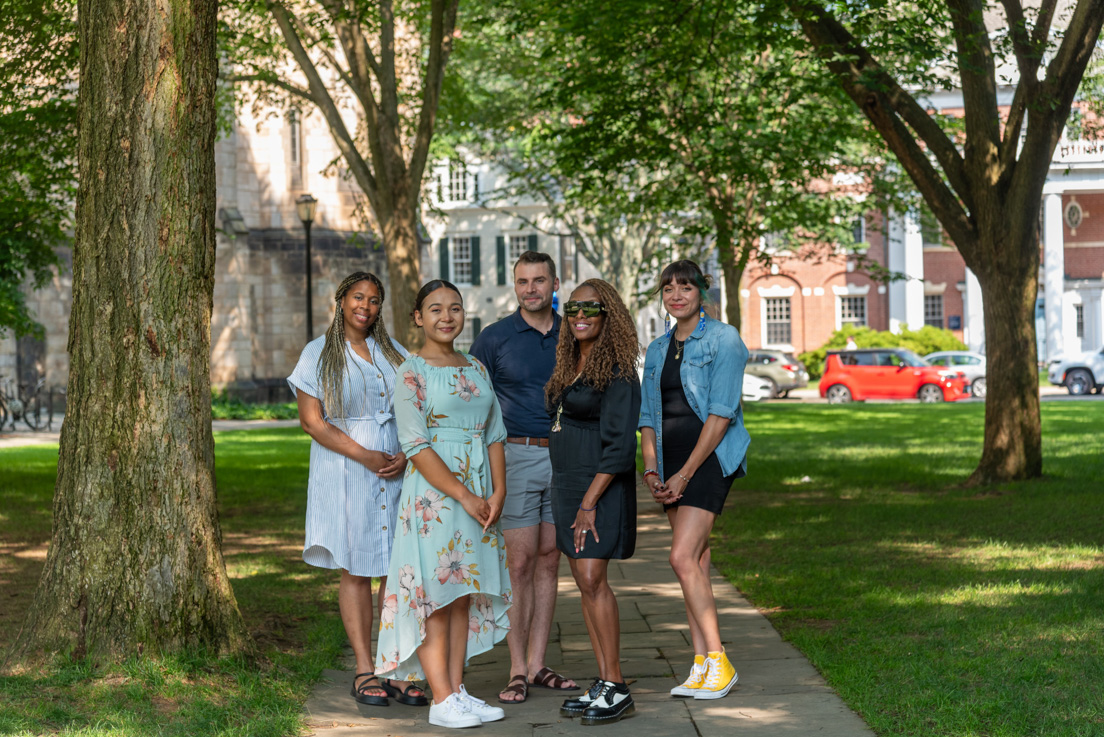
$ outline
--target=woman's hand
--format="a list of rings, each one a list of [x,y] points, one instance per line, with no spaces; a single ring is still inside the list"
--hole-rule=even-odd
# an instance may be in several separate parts
[[[461,500],[462,506],[466,513],[478,522],[486,530],[490,523],[490,506],[488,501],[469,491]]]
[[[358,461],[375,474],[380,475],[383,468],[387,466],[390,461],[388,456],[385,452],[363,448],[359,454]]]
[[[578,553],[584,550],[586,539],[588,533],[592,534],[596,543],[600,541],[595,526],[596,514],[596,510],[585,511],[581,509],[577,512],[576,521],[570,526],[574,531],[574,540],[575,552]]]
[[[504,505],[506,493],[505,491],[495,491],[487,501],[490,513],[489,520],[484,526],[483,531],[486,532],[488,528],[498,521]]]
[[[405,469],[407,462],[405,454],[400,451],[394,454],[382,453],[386,463],[375,472],[380,478],[387,479],[391,479],[401,476]]]
[[[655,501],[662,503],[671,503],[666,501],[667,494],[668,490],[663,483],[657,473],[650,472],[644,478],[644,482],[651,493]]]
[[[663,502],[669,504],[681,499],[685,491],[689,481],[690,476],[684,472],[684,469],[680,469],[677,473],[667,479],[665,485],[666,492]]]

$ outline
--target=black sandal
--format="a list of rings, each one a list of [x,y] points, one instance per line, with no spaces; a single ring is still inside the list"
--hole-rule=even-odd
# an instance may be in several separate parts
[[[366,691],[371,690],[382,690],[386,693],[390,693],[381,685],[379,680],[373,672],[355,674],[351,695],[358,703],[373,706],[390,706],[387,697],[368,694]],[[357,686],[357,680],[366,676],[368,677]],[[370,685],[372,681],[377,682],[376,686]]]
[[[424,690],[410,682],[405,689],[401,690],[393,684],[393,679],[383,679],[380,683],[380,688],[386,692],[389,697],[394,699],[401,704],[411,706],[428,706],[429,702],[425,694]],[[410,691],[422,692],[413,696]]]

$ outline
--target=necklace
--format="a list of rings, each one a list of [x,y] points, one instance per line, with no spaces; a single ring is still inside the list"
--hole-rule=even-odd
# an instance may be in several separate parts
[[[563,409],[563,394],[561,394],[561,399],[558,406],[555,420],[551,429],[551,432],[561,432],[561,427],[560,420]],[[573,384],[582,376],[583,372],[580,370],[569,385]],[[566,393],[566,389],[565,387],[564,393]]]
[[[675,356],[676,361],[680,360],[684,346],[685,346],[685,340],[681,341],[674,339],[676,349]]]

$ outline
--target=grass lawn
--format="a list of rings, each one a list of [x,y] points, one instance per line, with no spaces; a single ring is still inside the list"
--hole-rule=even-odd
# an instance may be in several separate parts
[[[26,672],[0,680],[0,735],[49,734],[113,736],[168,735],[293,735],[302,732],[301,705],[323,669],[335,665],[346,639],[337,613],[335,573],[312,568],[301,561],[309,439],[299,428],[216,433],[216,463],[225,556],[238,602],[248,627],[259,644],[260,659],[215,658],[201,654],[169,658],[146,657],[115,666],[60,661],[55,669]],[[0,450],[0,649],[1,653],[16,635],[41,569],[50,532],[51,499],[56,471],[57,445]]]
[[[981,490],[960,487],[980,456],[983,405],[754,406],[746,414],[753,445],[747,480],[738,481],[715,532],[714,564],[770,617],[783,636],[809,657],[836,690],[881,735],[1104,735],[1104,434],[1104,406],[1090,402],[1043,403],[1045,479]]]
[[[754,439],[748,478],[738,482],[715,532],[714,562],[818,668],[879,735],[1029,736],[1104,735],[1104,481],[1104,413],[1095,402],[1043,403],[1046,479],[982,490],[960,488],[980,453],[983,405],[749,406],[747,422]],[[289,735],[301,729],[301,705],[321,670],[336,663],[344,638],[336,607],[336,575],[307,567],[300,559],[309,443],[299,428],[216,434],[217,469],[226,557],[239,604],[263,655],[258,662],[208,657],[142,658],[118,666],[61,663],[50,671],[29,671],[0,680],[0,735]],[[0,651],[13,639],[37,580],[50,530],[50,506],[57,456],[56,445],[0,450]]]

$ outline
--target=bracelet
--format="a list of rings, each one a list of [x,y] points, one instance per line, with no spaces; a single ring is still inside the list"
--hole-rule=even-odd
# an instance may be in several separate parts
[[[652,469],[647,469],[642,473],[642,478],[646,478],[651,475],[659,476],[658,470]]]
[[[677,474],[679,478],[680,478],[686,482],[689,483],[690,479],[685,476],[679,472]]]
[[[578,509],[582,511],[588,512],[595,511],[597,507],[597,504],[593,507],[589,508],[584,508],[580,502]]]

